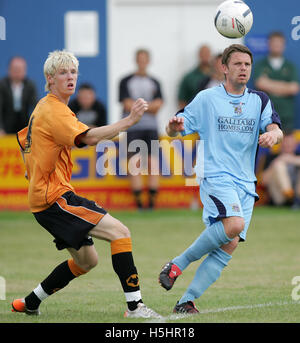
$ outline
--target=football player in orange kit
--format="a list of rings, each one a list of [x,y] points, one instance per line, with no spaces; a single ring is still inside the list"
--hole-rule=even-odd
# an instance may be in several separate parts
[[[95,128],[90,128],[79,121],[67,105],[70,97],[75,91],[78,74],[78,60],[72,53],[64,51],[55,51],[50,53],[44,65],[44,73],[46,81],[45,90],[49,92],[46,96],[39,101],[31,116],[27,127],[17,133],[17,137],[25,163],[27,176],[29,183],[28,197],[30,209],[38,222],[53,236],[58,250],[66,248],[70,254],[70,258],[59,265],[29,294],[24,298],[14,300],[12,304],[13,311],[31,314],[40,314],[39,306],[42,301],[55,292],[67,286],[70,281],[79,276],[86,273],[97,265],[98,256],[92,238],[96,238],[110,242],[113,268],[120,280],[125,296],[128,308],[125,312],[124,317],[142,318],[161,317],[142,302],[137,270],[134,264],[130,232],[126,226],[106,212],[102,207],[91,201],[77,195],[70,183],[72,169],[71,148],[75,146],[96,145],[99,141],[112,138],[124,131],[139,121],[148,105],[143,99],[139,99],[133,104],[130,114],[125,118],[113,124]]]

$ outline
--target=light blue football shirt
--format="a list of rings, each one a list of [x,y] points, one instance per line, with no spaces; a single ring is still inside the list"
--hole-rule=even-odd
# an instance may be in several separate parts
[[[183,110],[178,112],[176,116],[184,118],[184,130],[181,135],[187,135],[197,132],[204,143],[204,160],[202,160],[201,155],[198,150],[195,170],[198,178],[213,177],[227,174],[247,183],[256,181],[255,170],[255,160],[258,147],[258,139],[260,130],[265,132],[266,126],[272,123],[276,123],[281,126],[280,118],[274,109],[269,97],[263,92],[253,90],[246,88],[242,95],[228,94],[223,84],[204,90],[198,93],[191,103],[186,106]],[[203,170],[204,175],[199,175],[201,170]]]

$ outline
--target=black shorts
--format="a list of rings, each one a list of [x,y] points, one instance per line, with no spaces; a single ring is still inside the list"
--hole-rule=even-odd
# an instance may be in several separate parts
[[[131,142],[135,140],[142,140],[146,143],[148,150],[148,155],[151,155],[151,142],[152,140],[156,140],[158,141],[159,139],[157,130],[149,129],[151,130],[141,130],[131,131],[127,132],[127,148]],[[134,155],[139,152],[139,150],[135,152],[129,152],[128,150],[128,157],[130,157]]]
[[[94,228],[107,212],[93,201],[91,201],[77,195],[70,191],[68,191],[61,196],[50,208],[40,212],[33,213],[39,224],[43,227],[55,238],[54,241],[58,250],[71,247],[77,250],[84,245],[94,245],[92,238],[88,234],[89,231]]]

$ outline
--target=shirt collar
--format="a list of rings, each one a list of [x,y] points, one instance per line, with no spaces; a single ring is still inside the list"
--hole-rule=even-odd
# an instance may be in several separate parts
[[[247,86],[244,90],[243,94],[240,94],[240,95],[228,93],[223,83],[222,84],[221,82],[220,87],[223,88],[223,92],[228,96],[232,97],[233,98],[239,98],[243,97],[246,93],[248,89]]]

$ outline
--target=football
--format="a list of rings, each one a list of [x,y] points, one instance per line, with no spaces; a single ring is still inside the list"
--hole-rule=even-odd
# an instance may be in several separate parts
[[[234,0],[227,0],[220,4],[221,5],[217,8],[214,20],[215,26],[218,32],[225,37],[230,38],[240,38],[246,35],[250,30],[252,26],[253,22],[253,15],[251,10],[247,4],[242,1]]]

